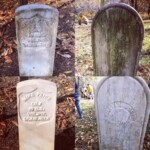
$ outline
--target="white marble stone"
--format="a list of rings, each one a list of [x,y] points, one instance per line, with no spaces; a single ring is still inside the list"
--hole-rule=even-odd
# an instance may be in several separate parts
[[[125,76],[127,77],[112,77],[106,78],[102,80],[97,88],[96,96],[95,97],[96,101],[95,103],[97,122],[98,127],[99,135],[100,150],[142,150],[143,142],[145,134],[148,121],[149,114],[150,108],[150,92],[148,87],[146,83],[142,78],[138,77],[134,78]]]
[[[55,129],[56,104],[56,97],[57,89],[55,83],[48,81],[39,79],[35,79],[33,80],[29,80],[18,83],[17,88],[17,102],[18,112],[19,142],[20,150],[54,150]]]
[[[16,30],[17,42],[18,52],[19,68],[20,76],[52,76],[53,72],[55,53],[56,39],[58,23],[58,10],[47,5],[39,4],[30,4],[32,5],[27,5],[21,6],[16,9],[16,18],[15,16],[16,24]]]

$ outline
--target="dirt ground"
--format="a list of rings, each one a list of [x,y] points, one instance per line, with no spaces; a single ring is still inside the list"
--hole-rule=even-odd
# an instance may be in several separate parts
[[[57,39],[55,58],[53,76],[58,75],[61,73],[63,73],[69,76],[73,76],[75,71],[74,66],[75,61],[74,48],[75,35],[74,34],[74,13],[75,9],[72,1],[67,0],[69,1],[62,2],[64,1],[60,1],[57,3],[52,3],[51,4],[49,0],[46,0],[46,4],[54,6],[59,9],[59,21]],[[18,57],[16,43],[16,35],[15,18],[14,20],[15,15],[14,13],[15,9],[18,5],[16,0],[12,0],[14,1],[5,1],[2,3],[0,3],[0,76],[19,76]],[[30,0],[30,3],[34,3],[34,0]]]
[[[56,123],[55,144],[55,150],[70,150],[75,148],[75,142],[74,144],[75,138],[75,117],[74,96],[74,78],[59,75],[61,76],[57,77],[49,78],[46,79],[56,83],[58,92],[57,93],[57,102]],[[0,150],[19,150],[18,132],[17,113],[17,109],[16,88],[16,84],[21,80],[17,77],[6,77],[4,78],[0,78]]]

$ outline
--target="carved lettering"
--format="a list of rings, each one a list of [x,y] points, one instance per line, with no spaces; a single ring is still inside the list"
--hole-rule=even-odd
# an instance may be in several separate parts
[[[30,98],[35,97],[39,97],[44,99],[45,101],[45,99],[50,100],[51,100],[51,97],[44,94],[40,92],[32,92],[34,93],[26,94],[23,98],[24,101],[28,101]]]
[[[46,112],[43,106],[43,104],[40,100],[40,102],[31,102],[30,106],[27,113],[25,114],[27,114],[24,118],[23,116],[24,119],[23,120],[28,122],[33,121],[46,121],[50,120],[50,117],[48,117]]]
[[[50,119],[49,115],[51,114],[47,114],[47,112],[44,105],[45,102],[51,100],[51,97],[48,95],[39,91],[34,91],[34,92],[26,94],[21,95],[21,97],[25,103],[26,104],[28,105],[27,110],[27,112],[22,116],[22,120],[26,122],[34,122],[45,121],[49,121]]]
[[[133,107],[128,104],[120,101],[117,101],[109,105],[106,109],[105,114],[105,118],[108,122],[117,124],[119,125],[124,124],[130,121],[130,120],[135,121],[137,121],[137,114],[134,109]],[[125,116],[123,117],[120,116]]]
[[[34,48],[38,47],[38,49],[41,48],[51,47],[52,45],[52,39],[50,35],[51,35],[50,30],[45,30],[46,28],[50,28],[50,20],[44,19],[46,18],[42,18],[39,16],[35,16],[29,19],[21,20],[19,22],[19,27],[23,29],[24,32],[20,32],[19,37],[19,43],[21,47],[28,48]]]
[[[51,119],[48,117],[24,117],[24,121],[29,121],[27,122],[32,121],[47,121]]]

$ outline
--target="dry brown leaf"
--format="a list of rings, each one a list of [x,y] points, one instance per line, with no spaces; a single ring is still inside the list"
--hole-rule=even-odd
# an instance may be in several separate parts
[[[8,56],[4,56],[6,64],[7,63],[12,63],[13,62],[11,58]]]
[[[13,50],[11,46],[9,49],[8,47],[8,54],[12,54],[13,52]]]
[[[18,127],[18,123],[16,121],[12,121],[13,124]]]
[[[0,122],[0,126],[2,126],[6,127],[6,123],[4,122]]]
[[[4,39],[4,43],[8,46],[11,47],[12,45],[12,43],[11,42],[6,40],[7,39]]]

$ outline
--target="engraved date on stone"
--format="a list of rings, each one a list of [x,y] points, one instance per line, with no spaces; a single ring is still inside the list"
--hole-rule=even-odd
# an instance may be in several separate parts
[[[46,121],[50,120],[50,117],[48,117],[44,107],[43,106],[43,102],[31,102],[31,104],[29,108],[28,107],[28,112],[27,112],[25,117],[23,117],[23,120],[28,122],[33,121]]]
[[[51,92],[45,93],[36,89],[32,92],[28,93],[22,93],[20,96],[20,101],[22,106],[24,106],[23,109],[20,109],[20,117],[22,121],[29,123],[36,123],[34,124],[42,123],[48,121],[52,118],[53,114],[52,115],[50,106],[52,102],[51,100],[52,100]]]
[[[32,121],[47,121],[51,119],[48,117],[24,117],[24,121],[29,121],[27,122]]]

